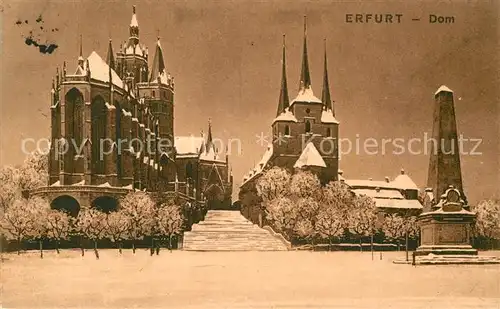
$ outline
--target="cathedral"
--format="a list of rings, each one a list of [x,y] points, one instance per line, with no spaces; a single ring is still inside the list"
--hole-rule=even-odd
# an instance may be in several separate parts
[[[175,196],[184,204],[203,210],[212,209],[227,209],[231,207],[232,179],[227,154],[223,157],[213,142],[212,125],[209,121],[207,136],[175,136],[174,131],[174,102],[175,86],[174,77],[166,70],[160,38],[156,43],[154,55],[151,63],[148,49],[140,40],[140,29],[134,5],[130,24],[128,40],[120,44],[117,54],[113,50],[113,45],[110,39],[105,59],[93,50],[87,58],[83,57],[82,43],[75,70],[70,70],[64,62],[62,70],[58,69],[52,82],[51,99],[51,145],[49,161],[49,175],[48,186],[36,189],[30,194],[43,196],[49,199],[53,208],[64,209],[76,216],[80,208],[93,207],[106,211],[119,208],[119,198],[132,191],[144,191]]]
[[[282,72],[281,83],[276,116],[272,123],[273,142],[268,146],[260,161],[243,179],[239,194],[239,204],[243,215],[253,222],[262,225],[264,219],[261,204],[261,200],[257,193],[256,184],[260,176],[267,170],[275,166],[287,169],[291,173],[300,170],[307,170],[317,175],[320,181],[324,185],[331,181],[343,181],[354,194],[371,196],[379,209],[386,213],[402,212],[412,214],[417,214],[421,212],[422,206],[418,199],[418,187],[402,169],[400,174],[391,181],[388,176],[384,181],[346,179],[339,167],[338,145],[339,135],[339,122],[336,118],[334,103],[331,97],[328,73],[326,42],[323,60],[323,87],[320,99],[313,94],[308,58],[306,21],[304,21],[304,35],[301,70],[299,87],[297,96],[291,101],[289,100],[286,69],[286,57],[285,38],[283,37]]]

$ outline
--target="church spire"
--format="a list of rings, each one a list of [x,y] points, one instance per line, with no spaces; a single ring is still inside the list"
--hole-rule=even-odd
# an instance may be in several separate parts
[[[282,67],[282,72],[281,87],[278,106],[277,115],[278,116],[286,110],[289,106],[289,100],[287,84],[286,71],[286,52],[285,39],[285,35],[283,35]]]
[[[300,82],[300,86],[299,91],[303,91],[311,87],[311,79],[309,69],[308,59],[307,46],[307,18],[308,17],[304,16],[304,39],[303,46],[302,65]]]
[[[323,88],[321,101],[322,101],[326,110],[331,110],[334,116],[335,114],[330,94],[328,74],[327,56],[326,45],[326,38],[324,41],[324,69],[323,84]]]
[[[165,66],[163,56],[162,50],[160,42],[160,37],[158,36],[157,40],[156,49],[155,53],[151,70],[151,74],[149,80],[150,82],[154,82],[165,70]]]
[[[208,123],[208,127],[207,144],[207,148],[208,150],[208,146],[212,144],[213,142],[212,132],[211,125],[211,118],[209,118]]]
[[[115,62],[113,49],[112,45],[112,41],[110,38],[109,41],[107,55],[106,62],[110,68],[115,69]]]
[[[137,45],[139,41],[139,27],[136,14],[136,7],[137,6],[133,5],[133,12],[129,28],[130,35],[129,42],[129,46],[132,45]]]
[[[82,35],[80,34],[79,50],[78,65],[83,68],[84,61],[83,54],[82,39]]]

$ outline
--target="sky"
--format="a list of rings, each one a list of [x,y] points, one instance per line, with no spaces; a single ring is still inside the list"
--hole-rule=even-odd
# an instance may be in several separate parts
[[[382,1],[370,2],[348,1],[105,1],[17,1],[4,2],[2,10],[0,137],[0,165],[22,163],[24,156],[20,141],[30,138],[37,140],[50,137],[50,86],[57,67],[67,60],[69,73],[76,68],[80,33],[83,38],[84,57],[95,51],[105,58],[109,38],[113,38],[115,52],[128,36],[132,5],[136,4],[141,42],[149,47],[151,62],[156,36],[160,36],[167,70],[175,77],[175,135],[199,135],[201,130],[207,131],[207,121],[211,118],[214,136],[222,140],[237,139],[241,140],[241,154],[233,150],[229,158],[234,176],[236,196],[243,177],[260,159],[268,144],[257,142],[257,136],[270,134],[278,103],[281,74],[282,35],[286,33],[287,73],[290,97],[294,98],[298,93],[303,36],[303,16],[307,15],[308,50],[313,91],[321,97],[323,66],[323,42],[326,38],[331,92],[340,126],[340,137],[354,142],[374,138],[380,146],[382,139],[409,139],[431,136],[435,92],[443,83],[454,91],[458,132],[466,138],[482,140],[471,155],[475,142],[464,143],[464,150],[470,153],[461,157],[464,189],[471,204],[492,196],[500,197],[500,166],[498,74],[498,4],[494,1]],[[377,155],[352,152],[341,157],[340,166],[346,178],[375,179],[398,176],[401,167],[422,188],[426,184],[429,155],[422,151],[418,154],[394,154],[389,146],[383,154],[379,146]],[[402,14],[401,23],[346,23],[346,14]],[[52,53],[43,53],[25,42],[31,31],[34,42],[59,45]],[[429,24],[429,14],[455,17],[452,24]]]

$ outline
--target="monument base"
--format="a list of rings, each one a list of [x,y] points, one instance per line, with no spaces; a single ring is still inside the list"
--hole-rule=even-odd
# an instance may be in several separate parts
[[[403,259],[393,261],[394,264],[402,264],[425,265],[456,265],[460,264],[465,265],[475,265],[496,264],[500,264],[500,258],[493,256],[488,256],[465,254],[466,255],[456,254],[441,254],[437,255],[431,253],[426,255],[420,256],[415,256],[415,260],[407,261]]]
[[[471,245],[423,245],[417,248],[418,255],[422,255],[421,256],[429,254],[440,255],[477,255],[478,253],[477,249],[473,249]]]

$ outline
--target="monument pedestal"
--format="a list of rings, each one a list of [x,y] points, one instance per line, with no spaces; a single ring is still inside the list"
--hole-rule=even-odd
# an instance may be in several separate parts
[[[477,255],[477,250],[472,248],[471,244],[472,234],[472,228],[476,217],[474,213],[464,209],[464,203],[458,190],[451,186],[441,197],[440,202],[436,205],[437,210],[421,214],[418,218],[421,233],[420,237],[421,241],[421,245],[416,250],[422,255],[429,254],[440,255]]]
[[[425,213],[419,216],[418,220],[420,225],[421,235],[421,246],[417,248],[417,252],[426,253],[432,253],[438,255],[448,254],[469,255],[477,255],[477,250],[472,248],[470,241],[472,237],[472,225],[475,219],[475,214],[463,209],[461,211],[445,212],[441,208],[436,211]]]

